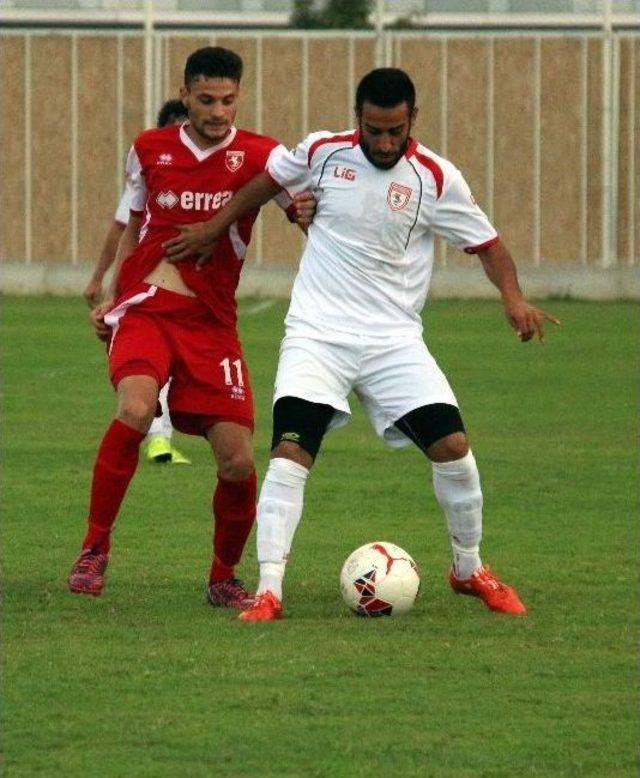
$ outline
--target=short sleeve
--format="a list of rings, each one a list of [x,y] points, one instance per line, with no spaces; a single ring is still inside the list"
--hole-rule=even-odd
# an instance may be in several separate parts
[[[296,223],[297,217],[297,211],[292,199],[286,190],[282,189],[275,197],[273,201],[284,211],[287,218],[291,223]]]
[[[498,234],[486,215],[475,201],[469,187],[459,170],[452,168],[451,173],[445,177],[444,187],[440,196],[436,201],[433,210],[431,227],[433,231],[442,237],[450,244],[468,253],[474,253],[488,247],[498,240]]]
[[[311,173],[308,162],[309,137],[291,150],[280,144],[272,150],[267,163],[266,170],[271,177],[291,195],[295,194],[311,187]]]
[[[114,216],[114,220],[120,224],[126,226],[129,221],[132,196],[132,191],[128,181],[127,181]]]
[[[130,194],[130,211],[137,213],[143,213],[146,204],[148,193],[145,181],[142,172],[142,167],[134,145],[132,146],[127,157],[126,168],[126,179],[125,192],[128,190]]]

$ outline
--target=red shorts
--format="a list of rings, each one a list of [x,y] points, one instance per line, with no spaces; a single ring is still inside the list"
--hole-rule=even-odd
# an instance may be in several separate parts
[[[233,421],[253,430],[253,398],[247,368],[236,333],[220,327],[205,304],[201,300],[144,283],[120,297],[104,319],[112,329],[108,352],[110,378],[115,388],[126,376],[145,375],[153,377],[161,388],[171,376],[168,402],[172,422],[175,428],[188,434],[202,434],[217,421]]]

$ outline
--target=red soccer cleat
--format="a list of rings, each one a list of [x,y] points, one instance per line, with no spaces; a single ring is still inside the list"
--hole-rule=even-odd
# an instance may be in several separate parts
[[[211,582],[207,588],[207,598],[210,604],[217,607],[228,607],[243,610],[251,606],[254,602],[254,598],[246,589],[240,579],[231,577]]]
[[[238,619],[249,622],[279,620],[283,618],[283,610],[281,601],[270,591],[266,591],[257,595],[253,604],[246,610],[239,614]]]
[[[89,548],[83,550],[74,563],[68,578],[68,585],[71,592],[78,593],[87,594],[95,596],[99,596],[104,586],[104,576],[108,563],[108,555],[103,553],[98,553]]]
[[[490,610],[513,615],[526,614],[526,608],[519,598],[515,590],[505,584],[486,567],[482,566],[474,572],[472,576],[466,579],[457,578],[453,569],[450,571],[449,581],[452,588],[456,593],[468,595],[480,598]]]

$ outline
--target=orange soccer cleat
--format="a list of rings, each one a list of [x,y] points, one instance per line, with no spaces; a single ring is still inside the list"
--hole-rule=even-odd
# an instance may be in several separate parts
[[[90,548],[84,549],[76,560],[68,577],[68,584],[70,591],[75,593],[88,594],[94,596],[99,596],[104,586],[104,576],[108,563],[108,558],[107,554],[97,552]]]
[[[480,598],[490,610],[513,615],[526,614],[526,608],[519,598],[515,590],[505,584],[486,567],[482,566],[466,579],[459,579],[452,568],[449,577],[449,581],[454,592]]]
[[[250,607],[239,614],[238,619],[249,622],[279,620],[283,618],[283,610],[281,601],[270,591],[266,591],[257,595],[254,602]]]

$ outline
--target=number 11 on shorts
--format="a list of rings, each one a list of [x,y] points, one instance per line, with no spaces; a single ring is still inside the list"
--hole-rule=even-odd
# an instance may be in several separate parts
[[[225,381],[225,385],[234,385],[232,378],[232,365],[235,369],[237,378],[235,385],[240,387],[244,387],[244,383],[242,373],[242,364],[240,359],[236,359],[232,363],[229,358],[225,358],[218,364],[223,368]]]

